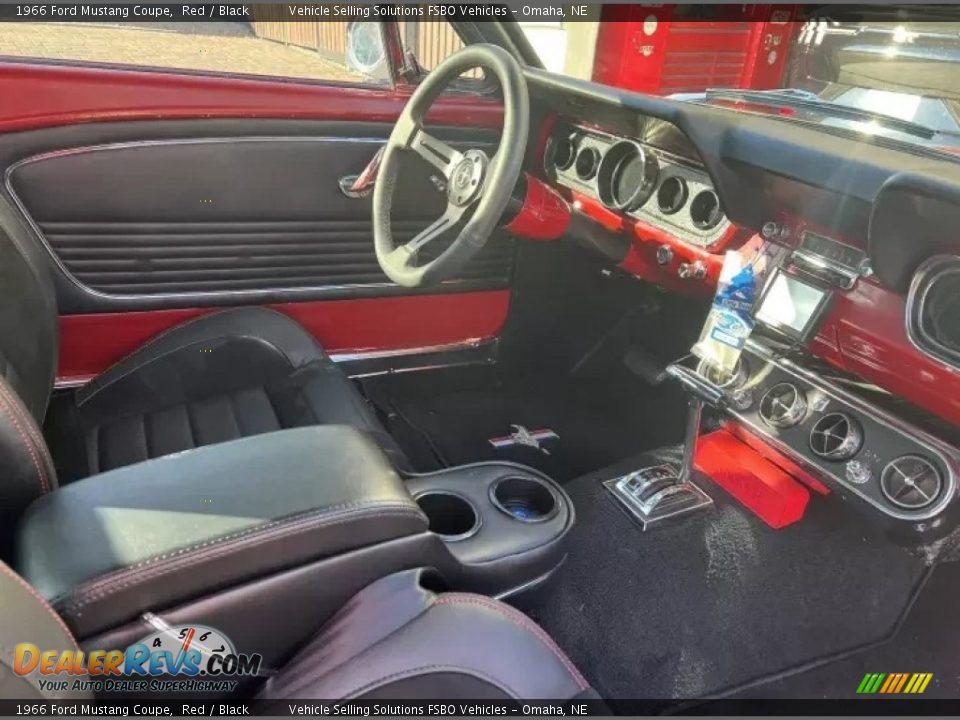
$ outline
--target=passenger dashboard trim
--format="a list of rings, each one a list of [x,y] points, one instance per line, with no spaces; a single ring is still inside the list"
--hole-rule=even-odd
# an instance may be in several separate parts
[[[853,494],[886,515],[902,521],[917,523],[930,520],[941,514],[953,500],[956,493],[958,452],[945,443],[914,426],[846,391],[835,384],[799,366],[790,360],[779,355],[754,339],[749,339],[745,347],[763,360],[772,363],[788,374],[815,387],[834,399],[865,415],[893,431],[907,436],[938,459],[946,471],[943,490],[940,497],[930,506],[919,512],[904,513],[875,501],[841,476],[826,467],[815,464],[770,433],[769,429],[760,426],[735,409],[728,409],[728,414],[763,440],[816,477],[825,476],[838,487]]]

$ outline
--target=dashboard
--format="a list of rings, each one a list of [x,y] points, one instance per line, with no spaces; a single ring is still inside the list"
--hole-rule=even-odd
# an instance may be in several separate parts
[[[579,213],[612,230],[625,232],[630,241],[620,250],[621,256],[614,258],[621,269],[674,290],[699,295],[712,293],[722,264],[722,254],[736,238],[748,235],[726,217],[710,177],[681,133],[669,123],[649,122],[637,137],[615,135],[596,128],[564,121],[557,124],[550,133],[543,155],[542,175],[552,187],[561,191]]]
[[[782,249],[780,266],[787,288],[808,287],[809,323],[780,322],[788,337],[772,336],[789,348],[783,355],[767,351],[762,336],[745,353],[750,402],[732,411],[735,424],[824,483],[890,520],[924,530],[940,524],[956,496],[960,437],[960,316],[960,236],[954,232],[960,213],[960,162],[945,153],[809,126],[797,121],[643,95],[529,69],[527,77],[532,99],[553,123],[535,169],[586,222],[571,226],[624,271],[672,290],[712,296],[725,252],[757,236]],[[768,409],[790,398],[803,400],[784,425]],[[608,235],[598,242],[598,228]]]
[[[634,139],[621,138],[585,128],[562,126],[551,136],[545,155],[544,170],[548,179],[558,186],[581,192],[599,201],[609,210],[622,213],[630,218],[647,222],[673,234],[681,240],[699,247],[710,248],[718,244],[732,226],[720,207],[720,202],[705,171],[690,160]]]

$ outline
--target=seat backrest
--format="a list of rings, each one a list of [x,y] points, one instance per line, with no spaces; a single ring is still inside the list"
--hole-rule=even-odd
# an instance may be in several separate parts
[[[57,304],[54,286],[48,269],[50,260],[40,243],[23,223],[21,217],[6,197],[0,196],[0,375],[19,397],[37,423],[42,423],[55,378],[58,346]]]
[[[23,699],[51,699],[89,697],[89,693],[74,691],[69,680],[66,690],[53,690],[52,686],[45,689],[40,686],[42,675],[35,670],[27,674],[17,674],[16,669],[16,645],[30,643],[40,652],[78,650],[77,644],[66,624],[47,602],[29,584],[6,565],[0,561],[0,698]]]
[[[55,378],[58,340],[56,295],[48,270],[48,259],[41,245],[32,235],[6,197],[0,194],[0,479],[0,557],[5,557],[16,521],[30,502],[57,486],[55,470],[40,429],[47,407]]]

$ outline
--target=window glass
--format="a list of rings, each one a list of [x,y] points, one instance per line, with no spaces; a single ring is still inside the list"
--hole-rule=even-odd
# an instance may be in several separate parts
[[[348,33],[353,23],[342,21],[284,21],[285,5],[249,5],[253,19],[231,22],[81,23],[26,22],[4,23],[0,36],[0,56],[178,69],[205,72],[283,77],[342,83],[381,83],[390,80],[385,63],[375,61],[377,49],[382,54],[378,23],[357,23],[374,27],[374,43],[366,42],[361,60],[371,67],[354,65],[348,55]]]

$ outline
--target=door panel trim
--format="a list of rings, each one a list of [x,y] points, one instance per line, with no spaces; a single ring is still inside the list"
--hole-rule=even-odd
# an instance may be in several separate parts
[[[133,68],[84,65],[79,63],[59,64],[55,61],[5,60],[0,62],[0,133],[81,123],[138,120],[256,118],[319,120],[360,120],[368,122],[394,122],[410,96],[413,88],[327,83],[291,78],[269,78],[191,73],[168,68]],[[427,116],[428,122],[485,128],[502,128],[503,108],[496,100],[477,96],[452,96],[438,99]]]
[[[263,294],[263,289],[202,291],[171,293],[108,293],[93,288],[79,280],[61,259],[15,189],[13,183],[15,173],[21,168],[38,163],[59,158],[102,152],[164,146],[259,142],[319,142],[381,145],[386,142],[386,138],[373,136],[243,136],[239,137],[177,138],[110,143],[57,150],[28,157],[9,166],[4,173],[4,188],[47,253],[64,277],[82,292],[96,298],[109,300],[180,299],[195,299],[199,301],[212,296],[224,296],[240,298]],[[282,292],[315,292],[319,290],[346,290],[360,288],[392,287],[392,283],[386,281],[382,283],[369,283],[311,287],[299,287],[283,288]]]
[[[376,289],[398,289],[384,277],[383,282],[339,283],[309,286],[294,285],[290,287],[272,288],[197,290],[178,292],[139,293],[135,292],[113,293],[92,287],[79,279],[58,254],[14,187],[16,173],[24,167],[61,158],[88,154],[146,148],[191,145],[205,145],[286,142],[301,142],[343,144],[363,144],[379,146],[386,142],[386,137],[373,135],[342,136],[338,135],[289,136],[283,135],[250,135],[246,136],[169,138],[151,140],[141,140],[106,143],[49,151],[30,156],[10,165],[4,173],[4,189],[62,276],[79,291],[94,300],[115,301],[148,301],[201,302],[215,297],[230,302],[262,298],[265,292],[281,293],[293,297],[304,294],[313,296],[320,292],[337,293]],[[455,147],[492,147],[495,143],[484,141],[465,142],[458,140],[450,140]],[[454,280],[448,285],[467,284],[468,290],[484,289],[483,281]]]
[[[268,306],[298,321],[331,355],[352,356],[363,354],[415,352],[419,350],[482,343],[498,336],[506,320],[511,296],[509,289],[436,295],[415,295],[273,304]],[[60,387],[82,384],[141,346],[155,336],[179,324],[220,309],[216,307],[188,308],[111,313],[64,315],[59,318],[60,335],[57,383]]]

